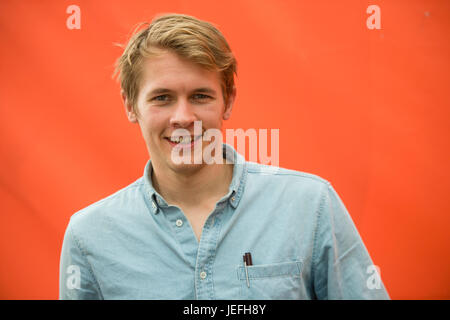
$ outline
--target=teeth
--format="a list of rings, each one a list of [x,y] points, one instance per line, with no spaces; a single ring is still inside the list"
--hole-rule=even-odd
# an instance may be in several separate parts
[[[187,137],[172,137],[169,139],[173,142],[178,143],[190,143],[191,141],[191,137],[189,136],[185,136]]]

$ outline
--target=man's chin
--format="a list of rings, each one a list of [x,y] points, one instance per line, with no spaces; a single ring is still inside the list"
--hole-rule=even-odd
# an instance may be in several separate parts
[[[177,173],[182,174],[192,173],[196,172],[201,169],[207,164],[204,163],[194,163],[194,161],[190,162],[182,162],[180,163],[169,160],[171,170]]]

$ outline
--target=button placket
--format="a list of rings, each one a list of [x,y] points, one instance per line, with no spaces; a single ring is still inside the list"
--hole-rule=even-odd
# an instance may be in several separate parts
[[[210,216],[203,227],[202,234],[199,244],[196,265],[196,280],[195,287],[197,299],[214,299],[215,296],[213,280],[213,265],[216,253],[216,246],[220,232],[222,219],[216,214],[224,209],[218,207]]]

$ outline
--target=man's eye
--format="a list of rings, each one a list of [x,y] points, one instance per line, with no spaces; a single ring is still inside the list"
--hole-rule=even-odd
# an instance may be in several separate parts
[[[169,96],[167,95],[161,95],[156,97],[155,97],[150,100],[155,101],[161,101],[163,102],[168,101]]]
[[[202,100],[210,98],[209,96],[202,94],[195,94],[192,96],[196,99],[200,99]]]

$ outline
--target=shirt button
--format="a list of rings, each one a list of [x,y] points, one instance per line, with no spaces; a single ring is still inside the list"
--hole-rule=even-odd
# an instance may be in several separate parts
[[[177,219],[179,220],[176,220],[176,226],[181,227],[183,225],[183,221],[181,219]]]
[[[206,272],[202,271],[201,273],[200,271],[200,277],[201,279],[205,279],[207,275]]]
[[[234,203],[235,199],[235,198],[234,195],[231,199]]]

